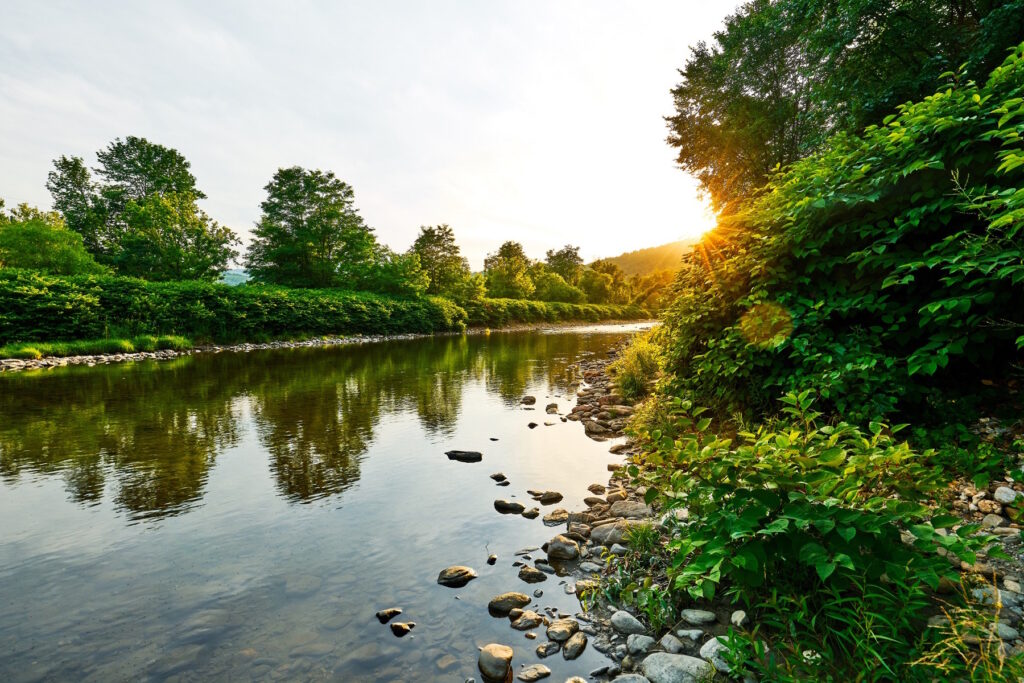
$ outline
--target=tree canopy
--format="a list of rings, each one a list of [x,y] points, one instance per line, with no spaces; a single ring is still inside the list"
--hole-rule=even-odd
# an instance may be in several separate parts
[[[62,218],[54,212],[42,212],[23,203],[5,215],[3,211],[4,203],[0,199],[0,268],[15,268],[37,270],[55,275],[100,274],[106,272],[105,268],[96,262],[86,250],[80,235],[66,227]]]

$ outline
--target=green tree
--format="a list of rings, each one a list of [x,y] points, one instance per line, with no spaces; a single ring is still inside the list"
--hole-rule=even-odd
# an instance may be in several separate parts
[[[383,245],[376,245],[371,264],[359,281],[353,284],[353,288],[389,294],[412,296],[420,296],[427,293],[430,280],[426,271],[421,266],[417,253],[397,253]]]
[[[153,143],[144,138],[129,136],[122,140],[118,137],[105,149],[96,153],[100,166],[93,170],[106,181],[104,189],[112,195],[120,195],[125,200],[141,200],[154,195],[170,194],[190,195],[198,199],[207,198],[196,186],[196,180],[190,169],[190,163],[177,150]]]
[[[126,229],[112,260],[119,273],[154,280],[215,280],[237,254],[233,246],[240,242],[231,230],[218,224],[197,207],[195,196],[173,192],[161,194],[150,194],[138,200],[129,200],[122,215]]]
[[[81,158],[62,156],[54,161],[54,170],[49,173],[46,186],[53,198],[53,208],[62,215],[68,228],[82,235],[84,245],[88,251],[102,261],[110,250],[110,236],[107,224],[107,212],[99,192],[99,188],[93,183],[89,170]]]
[[[940,74],[967,62],[973,70],[968,77],[981,77],[1005,56],[1007,26],[1016,26],[1015,42],[1024,23],[1024,2],[1013,0],[753,0],[729,17],[711,44],[699,43],[680,72],[683,81],[672,90],[676,113],[667,119],[670,131],[669,143],[678,149],[678,164],[700,180],[717,210],[731,210],[743,197],[764,184],[776,165],[785,166],[819,148],[830,135],[878,122],[899,104],[932,93]]]
[[[580,255],[578,246],[566,245],[558,250],[547,250],[545,262],[550,270],[561,277],[565,282],[571,285],[577,284],[583,268],[584,261]]]
[[[461,256],[460,249],[456,242],[453,230],[446,223],[434,227],[422,226],[418,235],[412,246],[411,251],[418,256],[420,265],[429,277],[428,293],[460,299],[465,287],[465,282],[470,275],[468,260]]]
[[[488,296],[499,298],[527,299],[533,294],[535,287],[529,273],[531,263],[520,243],[512,241],[505,241],[497,252],[486,257],[484,271]]]
[[[534,278],[535,288],[533,298],[541,301],[575,303],[582,303],[587,298],[581,289],[566,282],[561,275],[546,269]]]
[[[59,215],[52,212],[42,212],[23,203],[11,211],[7,217],[3,212],[4,201],[0,200],[0,268],[19,268],[37,270],[57,275],[97,274],[106,272],[105,268],[97,263],[85,249],[81,235],[68,229]]]
[[[349,286],[365,278],[373,264],[376,242],[371,228],[365,225],[354,205],[354,190],[330,171],[308,170],[297,166],[278,170],[265,188],[268,197],[261,203],[262,216],[256,226],[246,258],[246,266],[257,281],[297,287],[324,287]]]
[[[611,276],[597,271],[591,268],[585,268],[580,276],[579,287],[584,293],[588,302],[596,304],[605,304],[610,302],[612,298],[612,280]]]

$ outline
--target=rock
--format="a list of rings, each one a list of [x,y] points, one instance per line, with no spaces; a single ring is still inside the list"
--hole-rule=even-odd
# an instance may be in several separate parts
[[[627,648],[630,653],[635,655],[640,654],[644,654],[650,651],[654,646],[656,642],[653,638],[645,635],[637,634],[632,634],[627,637]]]
[[[517,676],[517,679],[524,682],[529,683],[548,677],[551,673],[550,669],[542,664],[534,664],[521,670]]]
[[[1020,636],[1019,632],[1009,625],[1001,622],[996,622],[995,627],[995,633],[1001,640],[1010,641],[1017,640]]]
[[[610,622],[613,628],[618,632],[624,634],[641,634],[646,632],[646,627],[631,614],[622,610],[618,610],[612,615]]]
[[[548,578],[544,572],[527,565],[522,566],[518,574],[520,579],[528,583],[536,583],[544,581]]]
[[[606,427],[591,419],[587,419],[583,421],[584,428],[587,435],[606,435],[611,431]]]
[[[714,623],[717,619],[716,615],[712,612],[704,610],[690,609],[683,609],[680,614],[683,620],[691,624],[700,625]]]
[[[477,667],[486,679],[494,681],[504,681],[510,676],[511,664],[514,652],[512,648],[504,645],[492,643],[482,647]]]
[[[612,502],[609,512],[610,516],[632,519],[641,519],[649,517],[654,514],[650,507],[640,502],[625,500]]]
[[[538,425],[539,427],[538,423],[534,422],[531,422],[527,425],[529,429],[535,429]]]
[[[549,505],[560,501],[564,498],[561,493],[554,491],[543,491],[534,495],[534,499],[542,505]]]
[[[451,460],[468,463],[479,462],[482,460],[482,453],[474,451],[451,450],[446,452],[446,456]]]
[[[576,541],[570,539],[563,535],[557,535],[548,542],[547,551],[548,557],[553,559],[574,560],[580,556],[580,548]]]
[[[600,573],[604,567],[593,562],[586,561],[579,564],[579,570],[586,573]]]
[[[450,654],[446,654],[436,660],[435,664],[439,671],[445,671],[456,665],[458,663],[458,659],[454,656]]]
[[[507,480],[503,481],[501,481],[496,483],[497,486],[501,487],[505,487],[510,485],[510,482]]]
[[[540,511],[538,507],[534,507],[527,510],[524,510],[521,514],[522,517],[529,519],[534,519],[540,515]]]
[[[437,582],[442,585],[457,588],[464,586],[470,581],[478,577],[476,573],[472,568],[464,566],[452,566],[441,571],[438,577]]]
[[[496,554],[492,554],[490,555],[489,555],[486,561],[488,565],[492,565],[492,566],[496,564],[498,558]]]
[[[529,604],[531,601],[530,597],[523,593],[517,592],[506,592],[492,598],[488,604],[488,609],[491,614],[502,616],[506,616],[512,609],[521,608]]]
[[[622,544],[625,540],[631,528],[643,523],[633,520],[623,520],[617,522],[596,526],[592,529],[590,538],[595,544],[609,546],[616,544]]]
[[[640,666],[643,673],[651,683],[702,683],[711,679],[715,672],[713,665],[701,659],[687,655],[664,653],[659,652],[649,655]]]
[[[511,627],[516,630],[525,631],[538,626],[544,622],[544,617],[536,612],[529,610],[522,610],[520,614],[511,622]],[[509,616],[516,613],[512,612]]]
[[[602,498],[595,496],[589,496],[585,497],[583,502],[589,507],[593,507],[597,505],[603,505],[606,501]]]
[[[620,488],[613,491],[609,492],[605,499],[610,505],[617,502],[624,501],[629,497],[626,491]]]
[[[736,610],[731,614],[730,623],[737,628],[745,627],[749,622],[749,618],[745,611],[741,610]]]
[[[558,414],[558,404],[553,402],[546,405],[545,412],[549,414]]]
[[[543,590],[538,588],[533,591],[533,595],[535,598],[539,598],[543,596]]]
[[[541,560],[537,560],[535,563],[535,567],[541,571],[547,574],[555,574],[556,571],[553,566]]]
[[[527,395],[521,398],[520,404],[525,405],[534,405],[536,402],[536,397],[531,395]]]
[[[991,528],[1002,526],[1008,521],[999,515],[995,514],[986,514],[982,520],[982,527]]]
[[[615,543],[610,547],[610,551],[613,555],[620,556],[624,556],[628,552],[627,548],[617,543]]]
[[[730,673],[730,668],[723,655],[730,650],[725,638],[720,636],[711,639],[704,643],[700,649],[700,657],[710,662],[719,671],[723,673]]]
[[[590,535],[591,529],[589,525],[579,522],[570,522],[568,525],[568,530],[569,534],[575,534],[587,539]]]
[[[699,641],[705,635],[701,629],[681,629],[676,632],[680,638],[686,638],[693,641]]]
[[[494,500],[494,507],[500,514],[520,514],[525,510],[525,506],[518,502],[502,499]]]
[[[659,642],[659,645],[665,650],[670,653],[676,654],[682,652],[684,648],[683,643],[676,637],[670,633],[666,633]]]
[[[569,618],[562,618],[554,621],[547,628],[546,633],[549,639],[558,642],[563,642],[567,640],[579,630],[579,624],[575,619]]]
[[[545,658],[556,653],[560,649],[561,645],[559,642],[547,641],[537,646],[536,653],[540,658]]]
[[[415,626],[415,623],[411,622],[394,622],[390,624],[391,632],[398,637],[402,637],[409,633]]]
[[[381,624],[385,624],[396,616],[402,613],[401,608],[388,608],[376,612],[376,616]]]
[[[565,660],[571,660],[576,659],[584,650],[588,641],[587,636],[581,632],[575,632],[564,644],[562,653]]]
[[[977,503],[978,510],[984,513],[999,515],[1002,511],[1002,505],[994,500],[982,500]]]
[[[507,476],[500,472],[489,475],[490,478],[498,482],[502,482],[507,480]]]
[[[613,679],[611,683],[650,683],[649,679],[639,674],[630,673],[620,675]]]
[[[1004,486],[1000,486],[994,492],[993,497],[996,501],[1002,504],[1012,504],[1018,495],[1014,489]]]
[[[606,487],[600,484],[596,483],[587,487],[588,491],[596,495],[603,495],[606,491]]]
[[[548,526],[558,526],[567,522],[569,514],[567,510],[561,508],[557,508],[543,517],[543,523]]]

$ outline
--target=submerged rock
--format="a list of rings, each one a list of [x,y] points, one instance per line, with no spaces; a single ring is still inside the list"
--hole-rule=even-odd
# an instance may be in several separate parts
[[[437,582],[442,585],[455,588],[462,587],[477,577],[477,573],[471,568],[464,566],[452,566],[440,571]]]

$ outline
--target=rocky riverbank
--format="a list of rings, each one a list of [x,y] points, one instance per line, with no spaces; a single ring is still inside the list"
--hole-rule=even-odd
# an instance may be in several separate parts
[[[18,371],[46,369],[78,365],[92,366],[105,364],[154,360],[168,360],[184,356],[201,353],[245,352],[274,349],[310,348],[371,343],[385,341],[398,341],[433,336],[450,336],[462,334],[489,334],[493,331],[488,328],[470,328],[464,332],[440,333],[436,335],[416,334],[374,335],[357,335],[319,338],[289,341],[285,340],[260,343],[244,343],[225,345],[201,345],[191,349],[125,353],[68,356],[64,357],[52,356],[35,359],[0,358],[0,373]],[[517,325],[501,328],[500,332],[509,332],[554,329],[570,329],[592,327],[589,323],[574,322],[537,325]],[[598,323],[602,326],[654,324],[647,321],[607,321]]]
[[[507,615],[511,629],[524,631],[526,638],[542,640],[536,648],[537,662],[512,662],[512,648],[496,643],[482,649],[478,666],[485,681],[536,681],[551,674],[542,660],[560,652],[565,659],[573,659],[587,646],[606,654],[608,664],[588,672],[589,679],[622,683],[685,683],[738,680],[727,663],[725,637],[730,630],[749,630],[755,626],[748,614],[725,603],[697,604],[680,611],[678,622],[655,629],[646,624],[637,610],[610,602],[601,590],[602,580],[614,580],[620,568],[644,556],[628,546],[632,529],[647,528],[658,543],[666,530],[687,520],[685,509],[662,513],[643,502],[644,489],[633,486],[622,467],[608,466],[612,473],[607,483],[591,483],[585,509],[576,511],[556,510],[543,518],[554,527],[564,527],[540,547],[522,549],[514,563],[523,581],[544,580],[549,573],[559,576],[564,590],[581,598],[581,610],[571,615],[537,607],[526,593],[508,593],[494,597],[488,607],[492,614]],[[953,484],[954,507],[968,523],[978,523],[999,538],[1010,560],[981,558],[974,564],[960,566],[975,601],[997,607],[998,619],[992,621],[991,632],[1005,653],[1024,651],[1021,634],[1024,611],[1024,549],[1019,522],[1024,521],[1024,485],[1009,477],[980,488],[964,483]],[[589,437],[598,441],[620,437],[634,406],[616,394],[607,370],[615,355],[580,362],[578,370],[584,381],[577,393],[577,404],[564,419],[581,422]],[[942,612],[940,591],[929,626],[938,626],[949,618]],[[636,452],[628,442],[619,441],[609,450],[628,457]],[[587,680],[582,675],[568,679],[567,683]],[[914,538],[907,533],[904,540],[913,544]],[[665,579],[655,572],[654,581]]]

